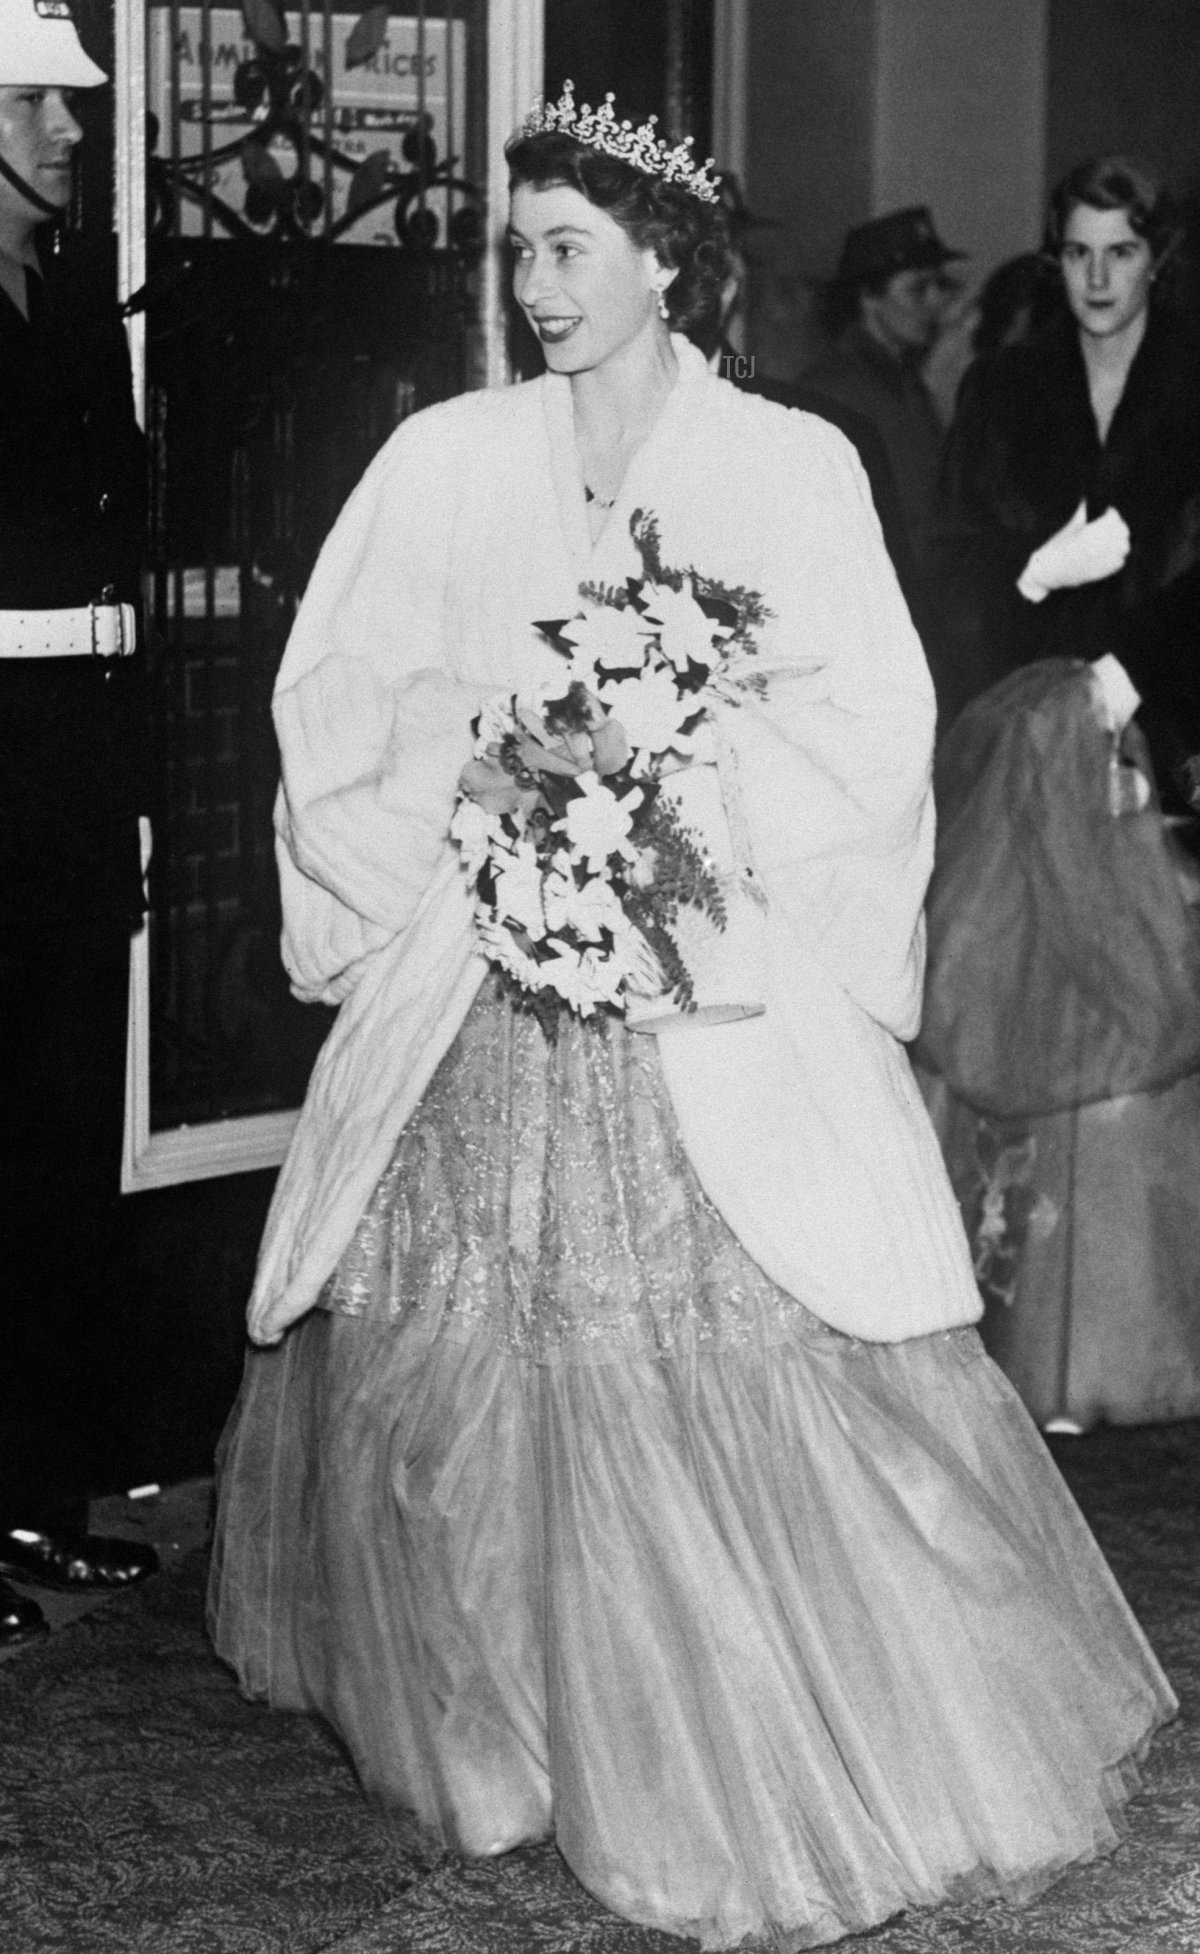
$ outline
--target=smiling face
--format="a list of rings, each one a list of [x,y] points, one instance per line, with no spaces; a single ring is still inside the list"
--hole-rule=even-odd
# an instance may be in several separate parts
[[[70,201],[72,184],[72,156],[82,132],[70,109],[71,91],[59,87],[39,86],[0,86],[0,153],[9,166],[43,198],[57,209],[65,209]],[[22,223],[40,220],[35,207],[6,179],[0,178],[0,213]]]
[[[514,254],[513,291],[541,344],[549,369],[566,375],[591,371],[644,340],[647,350],[666,329],[658,314],[657,293],[666,275],[652,250],[639,248],[615,220],[577,191],[564,185],[539,189],[520,183],[512,194],[509,231]]]
[[[1084,333],[1099,338],[1110,338],[1137,324],[1147,310],[1154,271],[1153,253],[1147,240],[1134,231],[1126,211],[1119,209],[1102,210],[1080,203],[1073,208],[1065,224],[1060,259],[1068,305]]]

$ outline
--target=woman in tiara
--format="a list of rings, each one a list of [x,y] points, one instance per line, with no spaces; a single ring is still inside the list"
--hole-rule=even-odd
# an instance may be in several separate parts
[[[578,113],[570,96],[535,113],[509,147],[514,292],[546,357],[540,379],[440,405],[406,422],[368,472],[325,546],[283,663],[275,702],[284,768],[278,818],[287,964],[300,995],[340,1002],[272,1207],[249,1318],[256,1344],[223,1444],[210,1617],[216,1644],[252,1695],[329,1718],[373,1799],[473,1856],[552,1836],[578,1879],[621,1915],[722,1948],[756,1938],[809,1947],[965,1891],[1018,1898],[1114,1843],[1139,1756],[1175,1700],[1033,1427],[971,1327],[980,1309],[954,1203],[899,1041],[913,1034],[922,973],[921,909],[931,850],[932,689],[851,447],[827,424],[734,390],[687,340],[726,276],[724,230],[708,171],[603,111]],[[553,1037],[488,966],[450,829],[460,782],[492,813],[537,793],[536,757],[472,760],[472,722],[490,696],[555,678],[561,659],[532,621],[572,617],[584,583],[613,590],[640,574],[637,512],[654,516],[662,561],[761,598],[756,689],[712,711],[730,817],[767,903],[759,1014],[645,1036],[612,1011],[560,1013]]]

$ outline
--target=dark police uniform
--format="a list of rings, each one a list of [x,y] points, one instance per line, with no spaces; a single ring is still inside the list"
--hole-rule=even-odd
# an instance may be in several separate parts
[[[790,409],[811,413],[837,427],[854,446],[867,477],[887,550],[915,623],[921,628],[922,595],[915,556],[892,465],[874,421],[836,398],[804,384],[781,381],[744,371],[745,364],[754,367],[731,350],[720,352],[717,370],[742,391],[758,395]]]
[[[89,1493],[107,1489],[119,1468],[121,1340],[114,1326],[122,1304],[110,1268],[119,1179],[130,935],[143,909],[138,837],[147,738],[142,657],[5,657],[8,618],[0,617],[0,1267],[0,1525],[80,1531]],[[29,319],[0,291],[0,614],[137,601],[145,519],[145,448],[134,416],[128,351],[113,301],[66,248],[29,279]]]
[[[863,325],[849,325],[831,352],[804,371],[803,382],[872,421],[882,440],[896,484],[910,544],[920,563],[926,552],[935,503],[944,433],[932,398],[915,364],[893,356]]]

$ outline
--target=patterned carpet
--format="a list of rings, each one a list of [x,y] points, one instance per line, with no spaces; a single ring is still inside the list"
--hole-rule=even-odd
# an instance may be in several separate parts
[[[315,1724],[246,1704],[207,1649],[200,1626],[203,1556],[195,1553],[139,1592],[109,1604],[0,1666],[0,1947],[7,1954],[372,1954],[681,1954],[688,1944],[622,1924],[582,1893],[549,1846],[470,1866],[425,1850],[415,1830],[385,1838],[365,1809],[337,1744]],[[1055,1440],[1057,1456],[1182,1699],[1182,1715],[1156,1744],[1124,1847],[1105,1862],[1074,1872],[1026,1910],[976,1906],[902,1918],[852,1944],[880,1954],[1200,1954],[1200,1423]]]

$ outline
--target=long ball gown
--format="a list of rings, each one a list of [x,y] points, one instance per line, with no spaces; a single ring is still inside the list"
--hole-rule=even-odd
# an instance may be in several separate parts
[[[882,1345],[839,1335],[765,1278],[702,1192],[680,1142],[654,1039],[564,1016],[554,1040],[488,982],[428,1088],[317,1307],[274,1348],[253,1353],[223,1444],[210,1625],[248,1694],[329,1719],[379,1807],[412,1811],[441,1839],[472,1855],[551,1835],[582,1884],[625,1917],[726,1949],[761,1937],[780,1949],[814,1946],[954,1895],[1028,1896],[1066,1867],[1113,1847],[1148,1737],[1176,1708],[1172,1693],[1020,1401],[969,1328]]]
[[[1101,1421],[1139,1423],[1200,1415],[1200,872],[1164,823],[1154,788],[1130,791],[1154,773],[1136,724],[1119,745],[1097,726],[1090,706],[1086,666],[1060,657],[1025,666],[972,702],[944,737],[937,760],[938,854],[928,902],[929,961],[917,1070],[962,1211],[984,1300],[983,1339],[1039,1423],[1083,1430]]]

